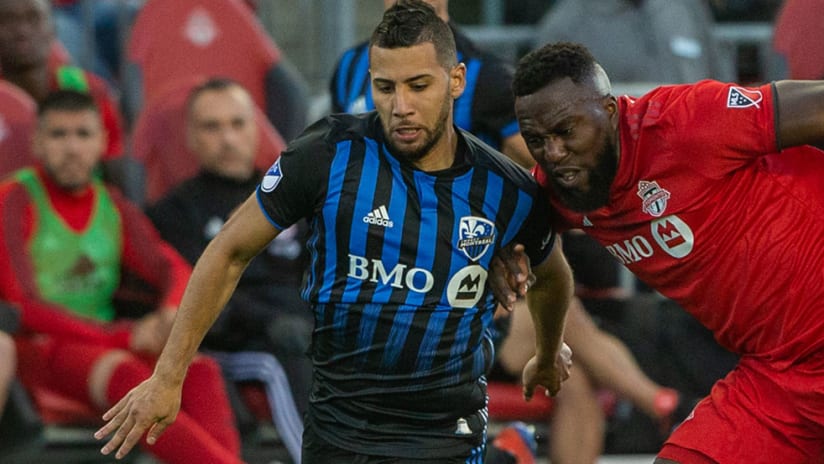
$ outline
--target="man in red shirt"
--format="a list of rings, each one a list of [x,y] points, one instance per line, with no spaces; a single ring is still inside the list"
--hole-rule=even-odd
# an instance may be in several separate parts
[[[21,326],[16,336],[20,379],[28,387],[39,385],[103,411],[153,371],[155,358],[163,347],[190,272],[190,266],[159,235],[139,209],[116,191],[105,186],[92,174],[106,145],[105,131],[91,95],[65,90],[48,95],[41,104],[33,147],[39,164],[13,173],[0,186],[0,263],[0,298],[17,306],[21,312]],[[214,361],[199,357],[188,373],[176,431],[147,450],[165,462],[186,463],[195,462],[238,463],[240,444],[220,372]],[[119,318],[113,301],[125,275],[135,275],[159,291],[160,301],[156,310],[133,322]]]
[[[93,96],[102,118],[108,137],[103,159],[107,175],[117,184],[124,188],[131,198],[134,186],[127,183],[124,149],[124,129],[118,103],[103,79],[92,73],[74,66],[48,60],[55,38],[50,6],[47,0],[0,0],[0,79],[7,81],[23,89],[39,104],[50,92],[60,89],[70,89],[88,93]]]
[[[823,462],[824,458],[824,230],[824,153],[808,145],[824,142],[824,82],[782,81],[751,88],[711,81],[658,88],[640,98],[611,96],[608,76],[584,46],[559,42],[534,51],[520,62],[513,85],[520,128],[537,164],[534,174],[551,198],[561,228],[581,228],[651,287],[677,302],[713,332],[719,344],[742,356],[738,366],[714,388],[670,437],[655,463]]]

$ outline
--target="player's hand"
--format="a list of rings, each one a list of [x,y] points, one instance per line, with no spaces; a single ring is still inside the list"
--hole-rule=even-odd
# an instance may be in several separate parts
[[[528,289],[535,281],[535,277],[531,270],[529,259],[525,252],[524,246],[520,244],[514,244],[501,249],[493,258],[490,264],[490,275],[488,281],[493,294],[498,302],[506,309],[512,311],[516,298],[525,296]]]
[[[544,363],[537,355],[532,357],[525,366],[523,373],[523,394],[526,401],[531,400],[536,386],[540,385],[544,387],[548,396],[554,396],[560,391],[561,383],[569,378],[572,361],[572,351],[566,343],[562,343],[561,348],[551,363]]]
[[[164,431],[175,419],[180,408],[181,396],[181,387],[168,387],[153,376],[134,388],[103,415],[103,420],[107,423],[94,434],[96,439],[100,440],[114,432],[113,436],[101,449],[102,454],[107,455],[117,449],[116,458],[121,460],[136,444],[148,429],[147,443],[153,446]]]

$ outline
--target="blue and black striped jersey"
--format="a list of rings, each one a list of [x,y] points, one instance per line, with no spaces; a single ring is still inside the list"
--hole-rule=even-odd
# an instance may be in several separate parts
[[[423,424],[453,420],[484,409],[485,389],[478,387],[493,357],[489,331],[495,304],[485,284],[490,261],[498,249],[514,241],[524,244],[533,263],[542,262],[553,248],[548,206],[530,174],[465,131],[460,131],[458,164],[446,170],[426,173],[392,154],[384,143],[379,119],[375,112],[356,116],[338,113],[313,125],[286,150],[264,178],[258,190],[258,199],[267,218],[280,230],[305,217],[311,226],[309,244],[311,260],[302,294],[314,307],[316,325],[311,354],[315,367],[315,382],[311,398],[316,419],[362,427],[375,426],[383,433],[387,425],[409,424],[410,415]],[[359,440],[357,436],[347,436],[339,441],[350,447]],[[408,442],[392,446],[411,446]]]

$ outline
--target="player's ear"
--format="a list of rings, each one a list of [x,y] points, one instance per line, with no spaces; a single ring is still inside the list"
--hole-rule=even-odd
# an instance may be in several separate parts
[[[603,104],[605,109],[611,117],[616,113],[617,115],[618,107],[617,101],[615,97],[611,95],[607,95],[604,99]]]
[[[618,106],[617,99],[612,95],[607,95],[604,99],[603,105],[604,109],[607,113],[608,117],[612,124],[615,129],[618,125]]]
[[[456,99],[461,96],[465,88],[466,82],[466,67],[463,63],[459,63],[451,69],[449,73],[450,83],[450,93],[453,99]]]

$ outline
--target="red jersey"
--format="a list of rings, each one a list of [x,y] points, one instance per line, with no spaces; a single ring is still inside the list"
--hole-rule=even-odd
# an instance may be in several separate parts
[[[561,228],[581,228],[599,241],[612,255],[650,286],[678,302],[713,332],[721,345],[739,354],[750,355],[785,366],[824,346],[824,190],[824,153],[809,146],[778,151],[773,86],[750,88],[704,80],[694,85],[663,86],[640,98],[620,97],[620,158],[608,205],[583,215],[564,208],[557,199],[551,199],[562,221]],[[549,180],[538,167],[534,172],[542,186]]]
[[[93,320],[79,317],[57,305],[46,301],[39,295],[31,260],[27,252],[30,240],[38,226],[38,218],[31,197],[25,187],[10,176],[0,187],[0,281],[0,299],[16,304],[21,309],[21,336],[34,335],[47,335],[57,339],[82,340],[90,343],[127,348],[130,329],[122,324],[103,324]],[[138,276],[158,290],[162,296],[162,305],[178,306],[192,268],[168,243],[164,242],[141,210],[127,201],[116,190],[108,188],[108,192],[121,219],[122,253],[120,261],[122,269]],[[73,195],[59,188],[38,169],[38,174],[46,189],[51,206],[69,228],[82,232],[94,214],[95,192],[91,187],[81,194]]]

